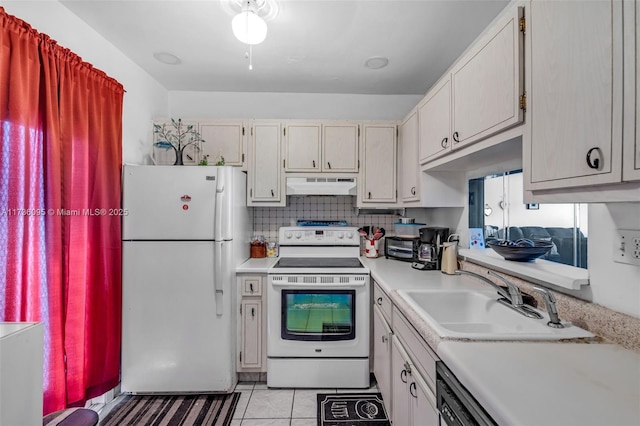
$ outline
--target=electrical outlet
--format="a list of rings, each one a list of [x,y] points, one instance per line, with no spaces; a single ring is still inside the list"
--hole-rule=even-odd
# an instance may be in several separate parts
[[[614,262],[636,265],[640,266],[640,230],[618,230],[618,235],[616,239],[616,246],[614,249]]]

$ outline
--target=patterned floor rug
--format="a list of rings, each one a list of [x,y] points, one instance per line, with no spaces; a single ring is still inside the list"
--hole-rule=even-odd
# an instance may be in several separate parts
[[[199,395],[161,395],[157,396],[127,395],[114,407],[100,423],[101,426],[145,426],[149,425],[160,426],[226,426],[230,424],[241,393],[235,393],[224,395],[205,394]]]
[[[352,394],[318,394],[317,399],[318,415],[317,413],[318,426],[391,426],[383,403],[381,393],[354,393]]]

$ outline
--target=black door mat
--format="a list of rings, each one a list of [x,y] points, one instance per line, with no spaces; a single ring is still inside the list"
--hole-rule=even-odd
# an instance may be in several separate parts
[[[317,394],[317,414],[318,426],[391,426],[380,393],[350,393],[346,394]]]

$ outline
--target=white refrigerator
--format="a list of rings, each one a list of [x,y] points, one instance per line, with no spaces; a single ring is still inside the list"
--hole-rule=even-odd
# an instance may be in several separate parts
[[[252,221],[246,203],[246,175],[237,168],[200,166],[141,166],[125,165],[123,169],[123,268],[122,367],[121,388],[123,392],[146,393],[232,392],[237,381],[236,366],[236,313],[232,307],[236,306],[235,267],[249,257],[249,244],[252,231]]]

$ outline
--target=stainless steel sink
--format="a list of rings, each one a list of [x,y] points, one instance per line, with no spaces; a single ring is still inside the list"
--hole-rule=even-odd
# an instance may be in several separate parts
[[[497,302],[499,296],[493,291],[484,292],[468,290],[399,290],[398,293],[427,323],[440,337],[480,340],[556,340],[576,338],[593,337],[592,333],[564,321],[565,328],[558,329],[547,326],[549,319],[546,312],[538,311],[543,315],[543,319],[534,319],[526,317]]]

